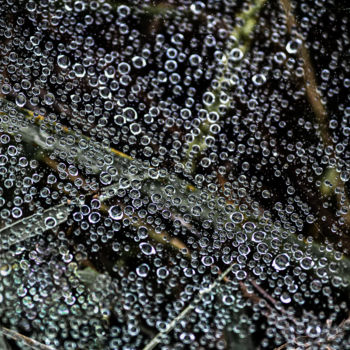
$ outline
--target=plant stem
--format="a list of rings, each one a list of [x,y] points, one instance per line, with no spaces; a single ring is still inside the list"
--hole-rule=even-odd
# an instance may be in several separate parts
[[[33,339],[23,335],[17,332],[4,327],[0,327],[0,332],[4,334],[7,337],[23,343],[27,346],[33,349],[38,350],[55,350],[54,348],[41,343]]]
[[[195,308],[202,299],[205,294],[209,293],[216,288],[221,281],[227,276],[234,266],[234,264],[231,264],[209,287],[200,291],[196,299],[185,308],[184,308],[182,312],[169,323],[165,329],[157,334],[142,350],[151,350],[155,348],[160,342],[162,337],[167,334],[175,327],[177,323],[181,320]]]
[[[209,91],[215,96],[215,101],[211,106],[207,108],[207,112],[215,112],[219,114],[219,108],[229,106],[233,99],[231,95],[227,96],[227,100],[224,102],[220,102],[220,98],[223,83],[227,81],[226,74],[232,70],[232,64],[229,59],[230,56],[233,49],[239,49],[243,57],[249,50],[251,40],[250,36],[253,32],[257,22],[259,13],[266,1],[267,0],[254,0],[251,4],[248,10],[244,11],[235,18],[243,21],[243,27],[239,24],[235,27],[229,36],[231,40],[234,38],[234,43],[228,42],[226,46],[226,50],[222,59],[223,66],[221,75],[218,81],[218,88]],[[206,143],[206,137],[213,135],[210,129],[211,122],[207,119],[200,126],[200,132],[189,145],[185,158],[183,163],[190,173],[195,173],[197,159],[208,147]],[[194,147],[198,148],[198,151],[194,152]]]
[[[301,34],[297,33],[298,38],[301,40],[301,46],[299,50],[299,54],[303,61],[304,77],[304,81],[306,96],[313,110],[319,129],[321,139],[324,145],[332,148],[332,156],[336,158],[333,148],[333,145],[328,126],[327,109],[322,101],[322,97],[318,87],[315,73],[308,50],[305,45],[304,40]],[[350,202],[346,191],[344,182],[341,179],[337,170],[335,167],[329,166],[324,172],[322,179],[322,185],[320,189],[322,195],[325,196],[332,194],[336,195],[339,209],[343,206],[347,207],[347,212],[341,214],[348,227],[350,227],[350,216],[349,212],[350,206]],[[287,22],[287,26],[289,33],[298,28],[298,24],[292,12],[291,4],[289,0],[279,0],[286,15]],[[331,186],[324,186],[325,181],[331,184]],[[336,188],[339,190],[337,194]]]

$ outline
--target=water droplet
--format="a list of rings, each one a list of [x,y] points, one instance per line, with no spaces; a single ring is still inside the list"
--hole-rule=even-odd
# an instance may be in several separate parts
[[[122,219],[124,215],[123,211],[121,207],[117,205],[110,207],[109,211],[108,212],[110,216],[113,220],[120,220]]]
[[[156,254],[155,248],[150,244],[146,242],[141,242],[139,246],[142,252],[146,255],[151,255]]]
[[[281,271],[286,269],[290,264],[290,259],[289,255],[285,254],[281,254],[277,256],[275,256],[277,257],[273,260],[272,265],[277,271]]]

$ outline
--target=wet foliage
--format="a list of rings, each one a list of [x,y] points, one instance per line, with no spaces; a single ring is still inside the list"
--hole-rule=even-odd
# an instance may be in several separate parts
[[[124,349],[165,350],[176,349],[350,349],[350,146],[350,63],[349,6],[345,0],[253,0],[249,1],[223,0],[192,1],[186,0],[142,1],[0,0],[0,349],[30,349]]]

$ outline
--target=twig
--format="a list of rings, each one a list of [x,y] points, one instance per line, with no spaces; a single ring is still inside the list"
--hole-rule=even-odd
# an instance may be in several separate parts
[[[302,36],[298,32],[297,35],[301,41],[301,46],[298,54],[302,57],[304,66],[304,79],[306,92],[308,100],[311,105],[321,130],[321,136],[322,140],[326,146],[330,145],[330,139],[327,124],[327,112],[321,100],[321,96],[319,91],[317,88],[316,78],[309,53],[306,47]],[[289,0],[280,0],[281,3],[286,15],[287,19],[287,27],[289,32],[291,33],[292,29],[298,27],[297,22],[292,12],[291,5]]]
[[[1,327],[0,332],[1,332],[7,337],[24,343],[31,348],[37,350],[55,350],[54,348],[41,343],[33,339],[23,335],[17,332],[4,327]]]
[[[288,346],[289,344],[290,343],[285,343],[283,344],[277,348],[273,349],[276,350],[281,350]]]
[[[320,91],[317,86],[316,76],[313,67],[309,53],[305,45],[303,37],[297,31],[297,35],[301,42],[301,45],[299,49],[299,54],[303,61],[304,75],[304,82],[307,98],[311,106],[319,126],[321,140],[325,146],[332,146],[332,144],[328,127],[327,112],[325,107],[322,101]],[[338,187],[341,192],[336,194],[338,204],[338,208],[345,205],[350,210],[350,202],[346,192],[344,184],[335,168],[333,167],[329,167],[324,171],[323,182],[328,180],[333,188],[329,190],[324,186],[321,187],[321,191],[323,195],[327,195],[330,192],[336,193],[335,189]],[[289,0],[280,0],[280,2],[286,15],[288,31],[291,33],[293,28],[297,29],[298,27],[297,22],[293,14]],[[342,215],[348,226],[350,226],[350,215],[349,212]],[[334,151],[332,147],[332,152],[334,157]]]

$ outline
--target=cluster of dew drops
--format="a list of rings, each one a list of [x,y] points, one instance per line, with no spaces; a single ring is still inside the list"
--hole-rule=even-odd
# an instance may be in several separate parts
[[[350,346],[347,322],[349,302],[348,224],[349,207],[350,147],[350,35],[346,1],[324,0],[281,1],[189,0],[150,1],[70,0],[0,0],[0,324],[55,349],[263,349],[272,349],[287,343],[290,348],[344,349]],[[309,98],[317,98],[325,111],[324,120],[320,120]],[[296,26],[292,28],[282,4],[290,3]],[[14,349],[27,349],[25,342],[11,341]],[[312,69],[316,81],[304,83]],[[306,67],[305,51],[314,67]],[[311,97],[309,84],[317,84]]]

